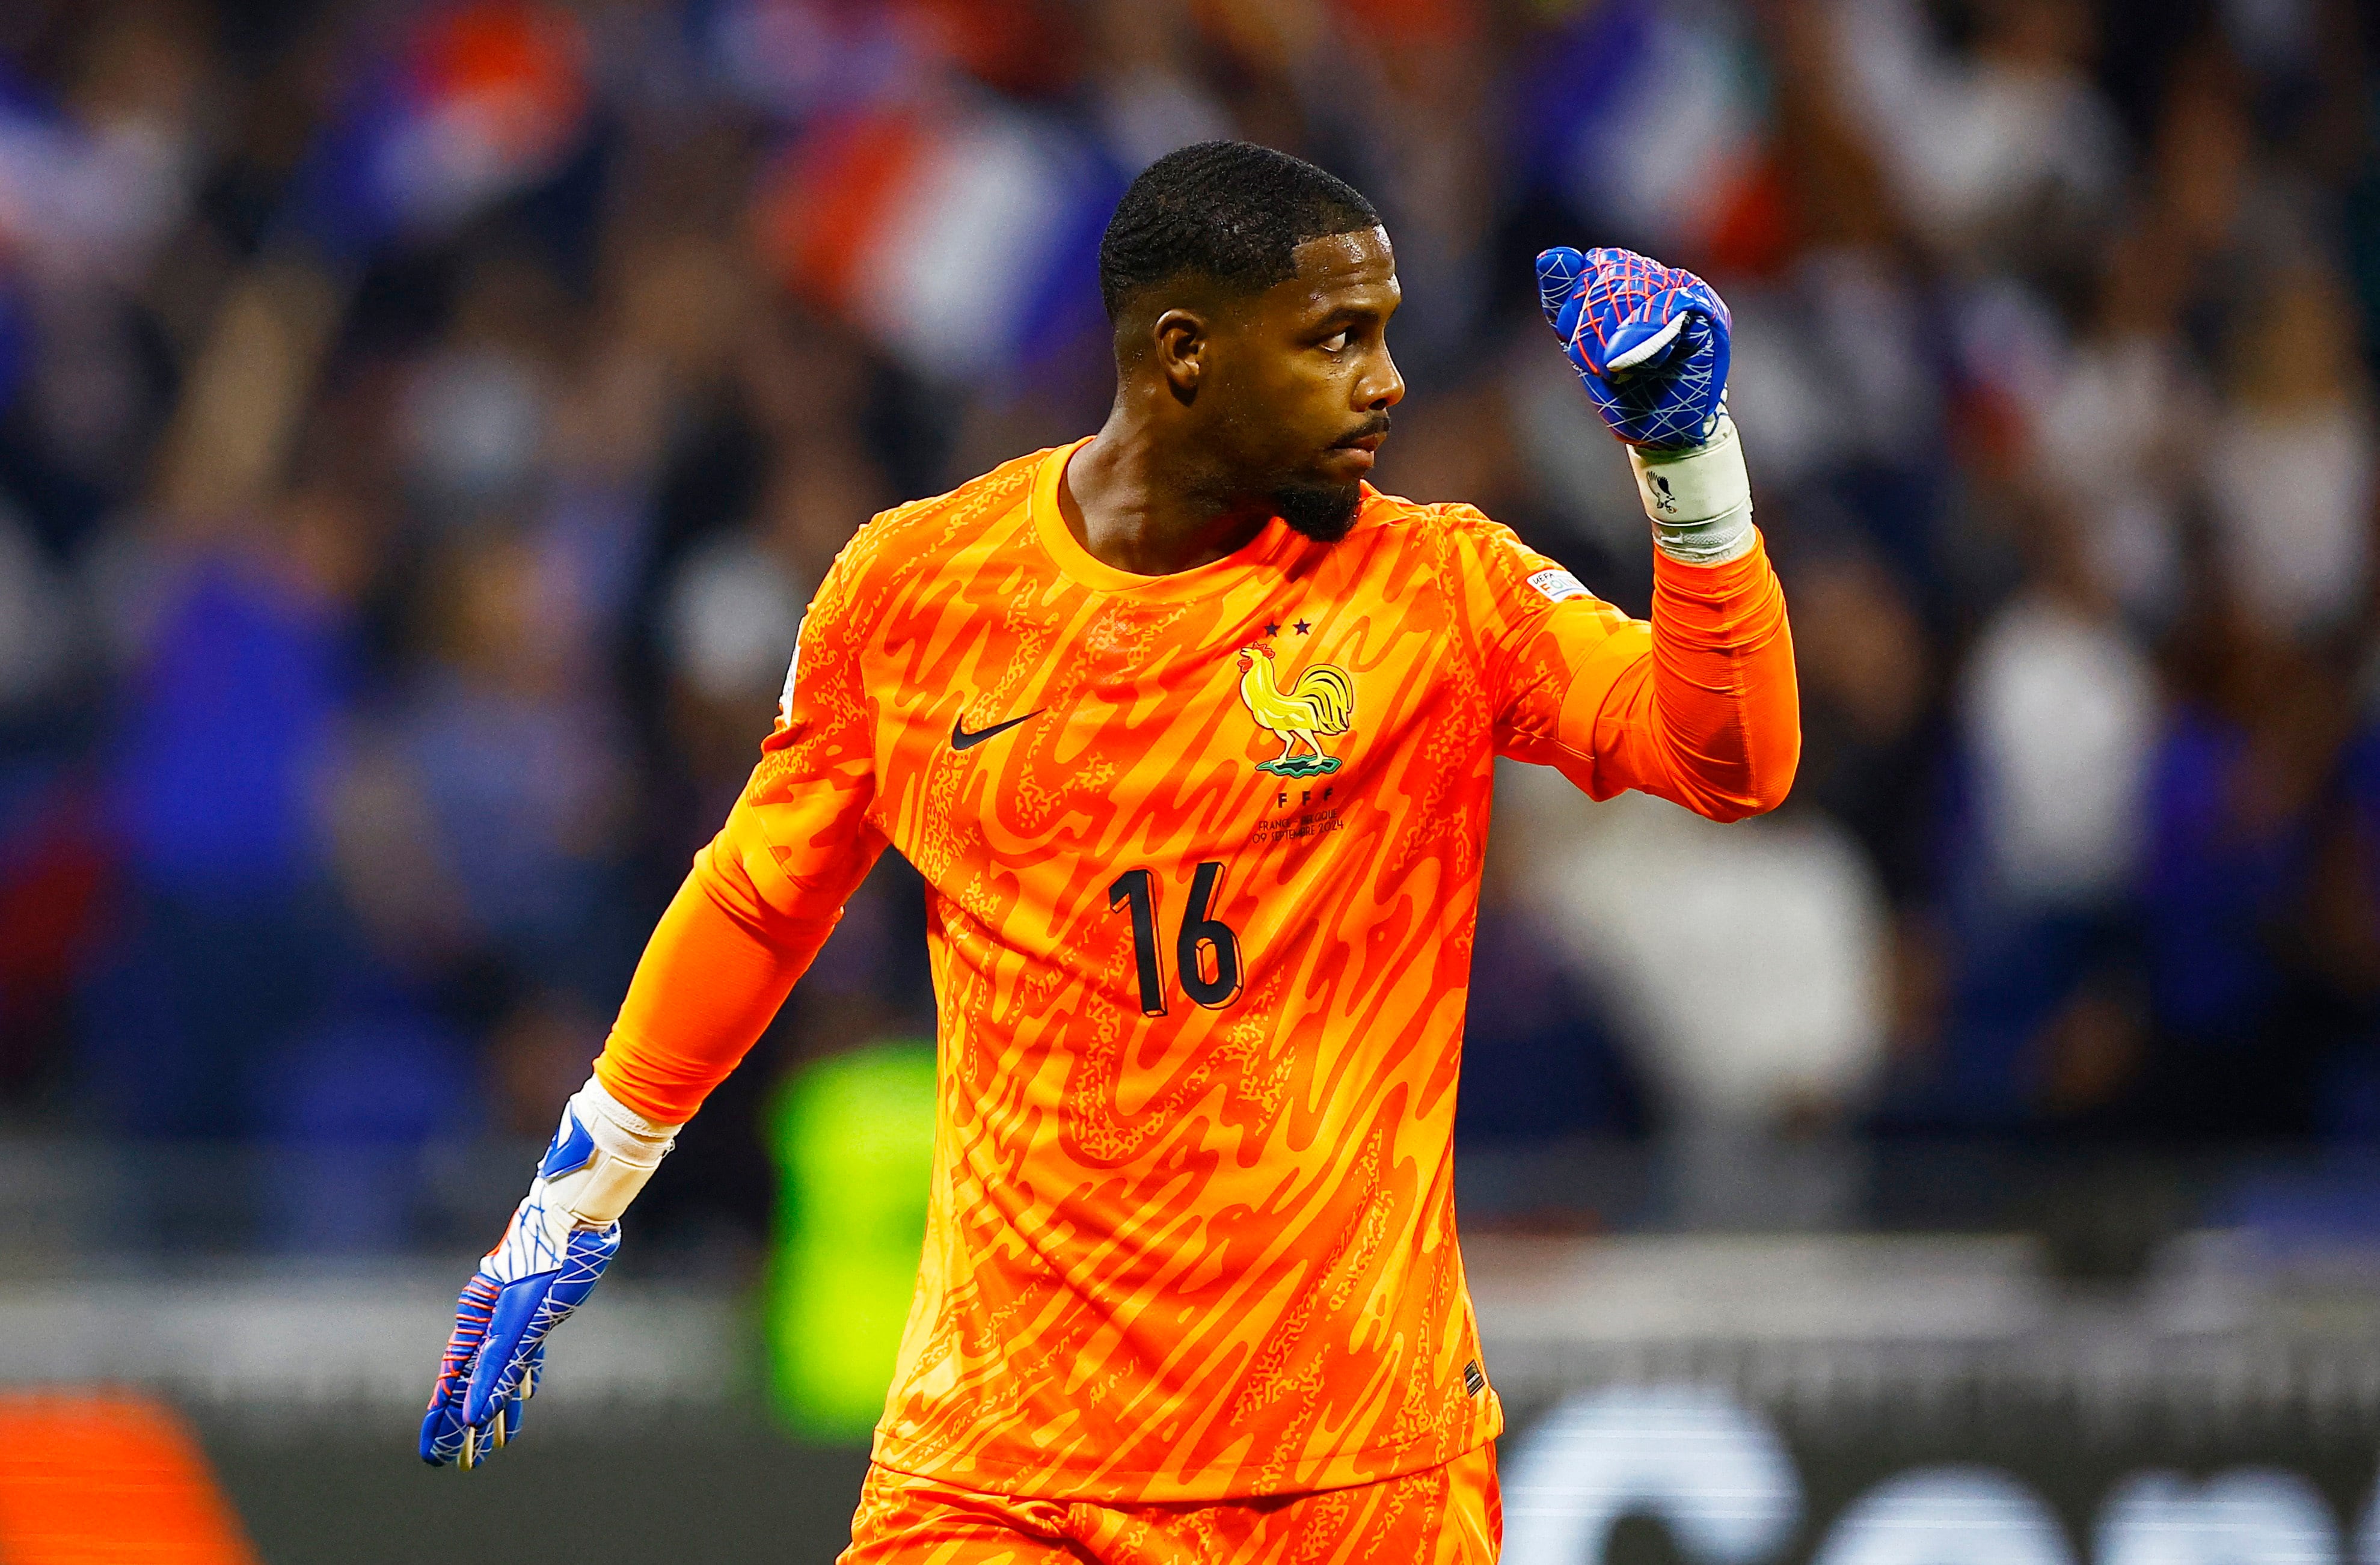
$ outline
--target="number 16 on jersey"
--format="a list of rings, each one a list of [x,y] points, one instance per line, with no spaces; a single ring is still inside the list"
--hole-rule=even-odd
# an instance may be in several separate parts
[[[1236,932],[1211,916],[1224,866],[1208,860],[1196,866],[1187,906],[1174,942],[1174,960],[1183,990],[1197,1004],[1213,1010],[1227,1007],[1237,998],[1243,984],[1243,966]],[[1111,912],[1129,906],[1141,1010],[1148,1016],[1167,1014],[1167,987],[1160,949],[1155,877],[1148,868],[1133,868],[1119,876],[1110,887]]]

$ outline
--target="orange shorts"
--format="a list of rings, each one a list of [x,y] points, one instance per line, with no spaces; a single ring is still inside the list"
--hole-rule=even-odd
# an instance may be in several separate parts
[[[854,1521],[852,1542],[838,1565],[1220,1565],[1224,1561],[1293,1560],[1302,1565],[1491,1565],[1500,1551],[1503,1523],[1492,1443],[1441,1466],[1368,1485],[1311,1493],[1213,1502],[1115,1506],[1007,1497],[964,1489],[871,1465]]]

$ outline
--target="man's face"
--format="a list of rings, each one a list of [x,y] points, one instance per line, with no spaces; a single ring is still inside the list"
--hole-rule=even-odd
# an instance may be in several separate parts
[[[1402,297],[1386,231],[1378,227],[1308,240],[1295,249],[1296,275],[1220,314],[1200,400],[1209,399],[1207,437],[1225,462],[1232,484],[1248,497],[1266,499],[1293,528],[1328,542],[1346,534],[1360,502],[1360,481],[1370,469],[1404,387],[1385,343],[1385,327]]]

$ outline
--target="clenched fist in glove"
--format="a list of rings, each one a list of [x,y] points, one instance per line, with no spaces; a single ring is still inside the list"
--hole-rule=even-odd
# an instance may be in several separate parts
[[[1541,307],[1597,410],[1629,452],[1658,547],[1677,559],[1706,564],[1734,558],[1752,548],[1750,492],[1741,451],[1724,400],[1730,353],[1731,315],[1718,296],[1701,278],[1625,249],[1554,248],[1540,253],[1536,262]]]

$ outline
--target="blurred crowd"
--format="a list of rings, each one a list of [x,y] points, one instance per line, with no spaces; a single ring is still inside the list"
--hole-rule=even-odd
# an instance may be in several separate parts
[[[811,588],[869,513],[1097,426],[1112,383],[1093,280],[1098,233],[1132,171],[1183,141],[1237,134],[1302,152],[1354,180],[1387,214],[1407,298],[1390,338],[1412,388],[1377,481],[1422,500],[1470,499],[1641,613],[1651,558],[1632,483],[1533,310],[1530,257],[1547,243],[1624,243],[1706,273],[1734,309],[1733,406],[1793,612],[1807,742],[1793,800],[1763,822],[1718,829],[1645,800],[1597,806],[1516,767],[1501,790],[1463,1090],[1465,1139],[1727,1133],[2113,1138],[2380,1138],[2380,679],[2372,348],[2380,339],[2380,24],[2352,0],[16,0],[0,9],[0,1122],[146,1138],[240,1138],[325,1148],[543,1134],[596,1049],[647,930],[748,771]],[[805,1058],[932,1031],[918,882],[890,857],[657,1199],[685,1231],[753,1223],[769,1182],[753,1130],[769,1082]]]

